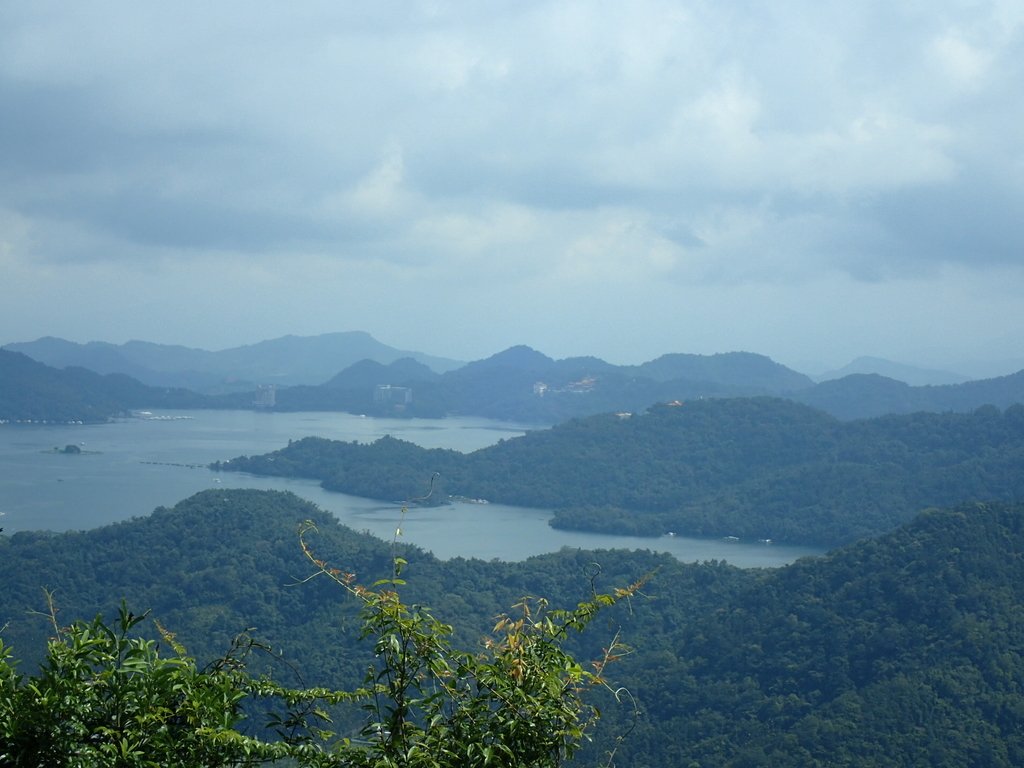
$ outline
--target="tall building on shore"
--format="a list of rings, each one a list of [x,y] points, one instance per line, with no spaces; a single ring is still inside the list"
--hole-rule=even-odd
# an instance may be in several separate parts
[[[276,388],[274,384],[268,385],[258,385],[254,398],[253,405],[258,408],[273,408],[276,404]]]
[[[373,398],[375,403],[402,406],[407,405],[412,402],[413,390],[408,387],[395,386],[388,384],[383,384],[375,387]]]

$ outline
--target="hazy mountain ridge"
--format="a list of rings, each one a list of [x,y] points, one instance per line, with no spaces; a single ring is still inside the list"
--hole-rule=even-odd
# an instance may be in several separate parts
[[[421,363],[412,358],[401,358],[386,365],[373,360],[365,359],[350,366],[334,376],[321,386],[332,389],[363,389],[372,390],[375,386],[391,382],[400,382],[407,385],[440,380],[440,375]]]
[[[713,355],[668,355],[640,366],[617,366],[593,357],[574,357],[556,360],[525,345],[518,345],[444,373],[432,379],[413,369],[408,376],[396,369],[377,369],[378,383],[412,388],[412,403],[401,403],[400,412],[406,415],[439,416],[452,413],[540,423],[555,423],[574,417],[609,411],[641,411],[658,402],[678,399],[763,395],[784,395],[802,386],[814,386],[810,379],[760,355],[738,352]],[[315,388],[279,391],[278,407],[287,410],[303,410],[327,407],[333,401],[335,406],[362,413],[382,412],[370,399],[365,367],[353,372],[343,371],[330,382],[331,396]]]
[[[308,337],[286,336],[253,344],[216,351],[138,341],[117,345],[101,342],[78,343],[47,337],[31,342],[8,344],[5,349],[20,352],[48,365],[59,368],[74,365],[89,368],[100,373],[126,373],[152,386],[184,386],[202,392],[253,390],[256,384],[297,385],[316,385],[325,382],[345,368],[364,359],[368,359],[387,364],[404,357],[410,357],[435,370],[442,371],[461,366],[460,362],[416,352],[403,351],[381,343],[365,332],[351,331]]]
[[[762,355],[746,352],[733,352],[708,355],[682,354],[678,353],[668,354],[630,369],[638,376],[646,376],[657,381],[665,382],[682,379],[734,384],[741,382],[753,388],[763,389],[767,392],[780,393],[800,390],[813,385],[812,379]]]
[[[166,397],[166,384],[157,385],[147,399],[142,389],[126,401],[122,394],[101,393],[94,382],[88,385],[89,398],[102,402],[92,420],[134,407],[251,408],[254,400],[252,380],[280,383],[274,408],[278,410],[333,410],[372,415],[395,415],[437,418],[457,414],[548,424],[597,413],[621,411],[638,412],[660,402],[717,397],[782,396],[810,405],[844,419],[868,418],[884,414],[920,411],[970,411],[987,403],[1002,408],[1024,401],[1024,372],[991,379],[944,385],[913,386],[876,374],[855,374],[815,384],[810,378],[764,356],[743,351],[705,355],[671,353],[639,365],[618,366],[590,356],[555,360],[525,345],[514,346],[489,357],[438,372],[428,365],[440,359],[422,355],[405,355],[358,331],[314,337],[285,337],[217,353],[138,342],[117,346],[97,342],[81,346],[53,338],[7,348],[31,348],[47,359],[93,360],[101,368],[123,367],[138,372],[142,383],[155,380],[179,382],[197,380],[206,391],[238,390],[206,397]],[[71,401],[84,396],[43,388],[31,396],[37,418],[46,418],[39,404],[50,395],[55,413],[62,412],[61,397]],[[409,388],[408,396],[379,398],[375,393],[378,385]],[[9,406],[29,396],[15,381],[7,381]],[[323,383],[284,386],[284,382],[314,375]],[[204,371],[172,369],[174,365],[206,367]],[[23,376],[8,369],[4,376]],[[155,372],[157,364],[169,370]],[[172,407],[169,402],[190,403]]]
[[[875,374],[855,374],[819,383],[764,356],[744,351],[711,355],[668,354],[638,366],[616,366],[596,358],[586,357],[555,360],[527,346],[518,346],[445,373],[431,381],[415,380],[393,370],[385,383],[413,388],[415,397],[407,413],[431,416],[458,413],[552,424],[571,418],[612,411],[643,411],[654,403],[715,397],[780,396],[810,405],[843,419],[869,418],[890,413],[969,411],[988,404],[1001,408],[1024,402],[1024,371],[999,378],[944,385],[913,386]],[[304,400],[284,391],[279,399],[282,408],[302,411]],[[345,379],[345,371],[336,378]]]
[[[574,357],[556,360],[525,345],[519,345],[440,374],[407,357],[386,364],[362,360],[344,369],[319,386],[303,385],[278,389],[275,408],[279,410],[341,410],[359,414],[440,417],[451,414],[471,415],[539,423],[556,423],[572,417],[617,410],[643,410],[657,402],[682,398],[784,394],[795,386],[812,384],[811,380],[765,357],[748,353],[726,353],[712,356],[669,355],[652,362],[650,369],[639,366],[617,366],[593,357]],[[411,389],[410,399],[380,400],[373,395],[379,384]],[[209,407],[249,407],[251,395],[240,393],[212,400]],[[683,373],[702,378],[683,379],[670,376]]]
[[[120,344],[97,341],[79,343],[53,337],[7,344],[2,348],[20,352],[54,367],[81,366],[100,373],[125,373],[149,385],[188,386],[203,392],[202,387],[237,383],[322,384],[348,366],[366,358],[386,365],[402,357],[410,357],[440,374],[468,364],[420,352],[404,351],[383,344],[364,331],[348,331],[309,336],[286,336],[217,351],[135,340]],[[760,359],[764,370],[774,369],[772,388],[778,390],[778,375],[789,375],[791,379],[785,389],[798,390],[817,382],[837,379],[852,374],[877,374],[915,386],[953,384],[995,376],[991,374],[968,376],[953,371],[916,366],[877,357],[862,356],[840,368],[809,377],[755,353],[720,353],[709,355],[668,353],[638,365],[615,365],[593,357],[566,358],[560,362],[588,363],[593,371],[609,368],[659,381],[678,379],[718,380],[743,374],[753,386],[759,382],[749,378],[755,369],[749,360],[731,376],[725,370],[736,366],[741,354]],[[488,358],[497,363],[522,368],[528,358],[540,367],[553,360],[522,344]],[[987,366],[1013,370],[1012,362],[1004,361]],[[978,363],[967,366],[974,369],[985,365]],[[707,372],[717,369],[719,374],[709,376]]]
[[[918,367],[876,357],[863,356],[857,358],[841,368],[823,373],[812,378],[818,382],[840,379],[853,374],[876,374],[914,386],[957,384],[972,380],[972,377],[951,371]]]
[[[993,405],[1002,409],[1016,403],[1024,403],[1024,370],[1010,375],[989,379],[965,382],[960,384],[913,386],[875,374],[853,374],[840,379],[822,382],[809,389],[792,394],[793,399],[823,410],[844,419],[869,418],[886,414],[914,413],[918,411],[941,412],[946,411],[965,412],[984,405]]]
[[[103,422],[130,409],[147,407],[186,408],[202,407],[207,398],[184,389],[149,387],[124,374],[101,374],[79,367],[57,369],[36,361],[21,353],[0,349],[0,421],[14,421]]]

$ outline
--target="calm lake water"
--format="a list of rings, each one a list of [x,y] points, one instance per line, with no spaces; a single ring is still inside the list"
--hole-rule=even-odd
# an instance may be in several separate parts
[[[436,508],[411,510],[403,517],[400,508],[383,502],[324,491],[315,481],[264,478],[205,469],[213,461],[268,452],[285,446],[289,440],[312,435],[333,439],[370,442],[386,434],[427,447],[444,447],[469,452],[524,433],[530,426],[477,418],[419,419],[382,419],[327,412],[284,413],[205,411],[154,411],[154,419],[129,419],[102,425],[0,425],[0,526],[8,533],[24,530],[82,530],[147,514],[158,506],[169,506],[203,489],[231,487],[288,490],[333,513],[343,524],[390,541],[401,528],[401,540],[421,546],[441,558],[464,557],[513,561],[567,547],[588,549],[625,548],[668,552],[685,562],[720,559],[742,567],[776,567],[822,551],[804,547],[670,537],[656,539],[562,531],[549,528],[550,511],[493,504],[454,504]],[[53,449],[78,445],[84,453],[66,456]]]

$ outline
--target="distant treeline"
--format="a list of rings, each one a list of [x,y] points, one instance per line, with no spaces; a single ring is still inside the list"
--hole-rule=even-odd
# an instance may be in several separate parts
[[[643,414],[593,416],[534,432],[467,454],[441,449],[425,449],[388,436],[369,445],[304,437],[273,453],[214,464],[215,469],[318,479],[326,489],[393,501],[422,496],[433,474],[440,473],[431,501],[437,504],[450,495],[556,510],[553,525],[574,529],[657,536],[669,532],[697,536],[727,536],[832,546],[888,531],[925,507],[949,505],[972,499],[1014,501],[1024,496],[1024,406],[1013,406],[1002,412],[990,405],[968,414],[917,414],[844,422],[792,401],[768,398],[729,398],[658,406]]]

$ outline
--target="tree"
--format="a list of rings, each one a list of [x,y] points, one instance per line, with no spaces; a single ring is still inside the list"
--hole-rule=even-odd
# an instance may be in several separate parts
[[[10,649],[0,644],[0,765],[72,767],[101,766],[215,766],[244,764],[245,751],[222,745],[215,734],[234,727],[242,718],[241,704],[249,686],[243,671],[224,664],[200,671],[193,660],[179,651],[173,657],[161,657],[157,642],[129,635],[146,616],[133,614],[122,604],[116,625],[111,628],[99,617],[90,622],[78,622],[56,633],[39,674],[25,679],[16,673]]]

